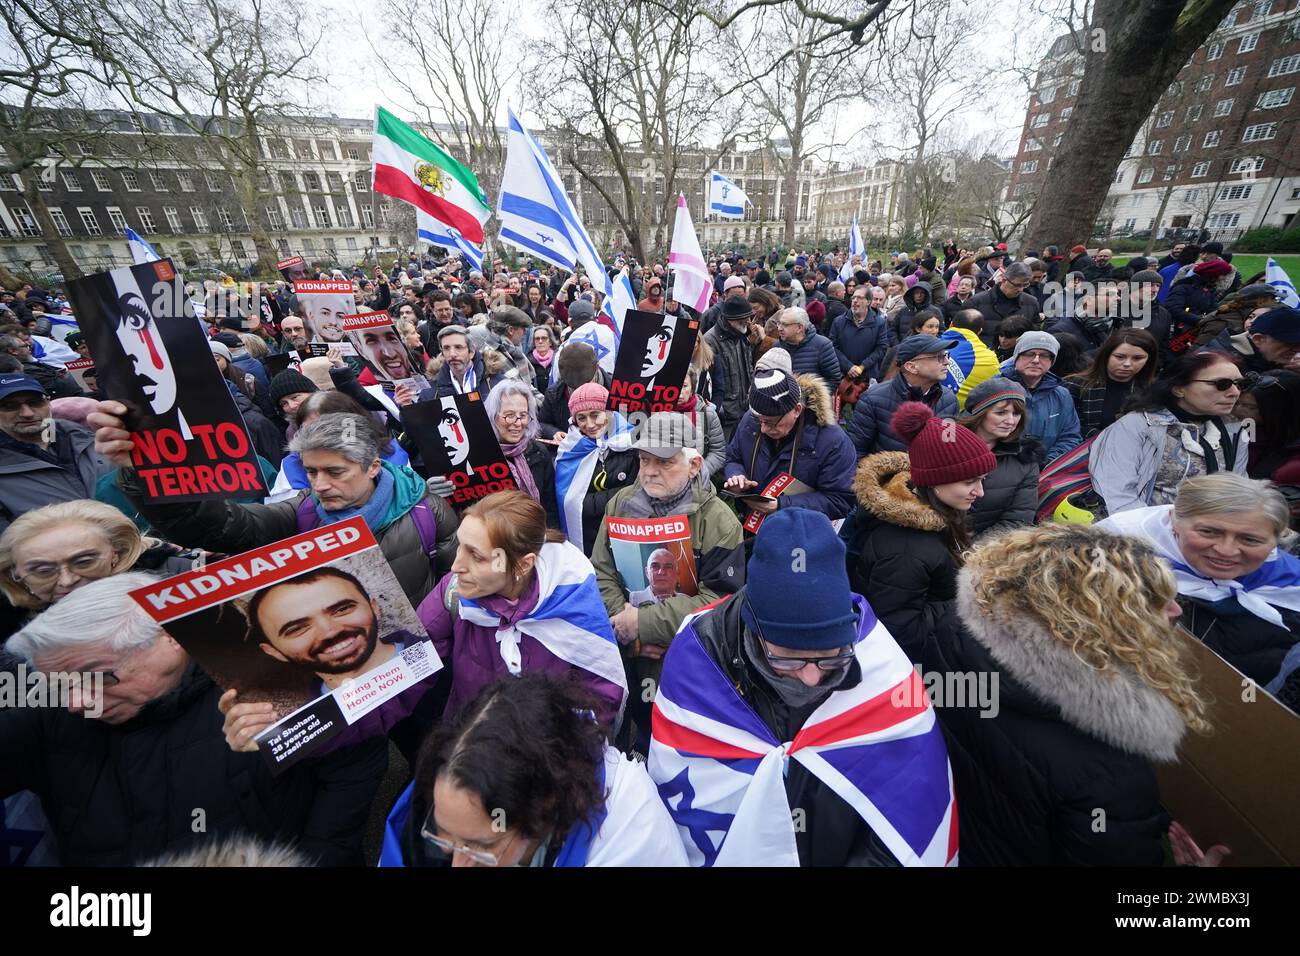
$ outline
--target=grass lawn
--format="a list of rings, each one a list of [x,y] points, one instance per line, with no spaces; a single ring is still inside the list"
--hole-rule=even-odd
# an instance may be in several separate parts
[[[1232,262],[1245,280],[1264,270],[1268,256],[1263,254],[1246,254],[1234,254]],[[1300,281],[1300,255],[1292,254],[1273,256],[1294,282]],[[1131,255],[1115,256],[1113,263],[1120,266],[1127,262]],[[1166,254],[1169,250],[1163,249],[1152,252],[1158,258]]]

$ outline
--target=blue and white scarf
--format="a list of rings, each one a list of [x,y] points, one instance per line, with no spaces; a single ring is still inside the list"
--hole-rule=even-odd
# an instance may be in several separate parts
[[[520,638],[525,635],[538,641],[553,655],[620,688],[620,718],[628,691],[622,659],[597,583],[593,566],[580,550],[568,542],[550,542],[543,546],[536,563],[539,591],[538,602],[528,616],[505,628],[500,628],[501,618],[469,598],[459,597],[460,618],[479,626],[495,629],[502,658],[511,674],[518,675],[521,670]]]
[[[1179,594],[1209,602],[1218,602],[1234,596],[1239,605],[1248,612],[1279,627],[1284,626],[1278,607],[1300,612],[1300,559],[1274,549],[1257,570],[1241,578],[1222,580],[1203,576],[1189,565],[1184,558],[1172,527],[1173,505],[1161,505],[1129,510],[1112,515],[1096,525],[1100,529],[1126,536],[1143,538],[1150,542],[1158,554],[1171,565]]]
[[[594,440],[582,434],[576,426],[572,426],[558,450],[555,467],[557,497],[560,503],[560,523],[569,540],[585,553],[587,549],[583,536],[582,513],[583,502],[597,467],[606,450],[620,452],[629,449],[634,438],[634,428],[622,415],[611,411],[611,419],[604,435]]]
[[[464,376],[463,383],[457,381],[454,371],[449,370],[449,377],[453,387],[458,394],[467,394],[476,390],[477,384],[477,376],[474,365],[473,357],[472,356],[470,362],[465,371]]]

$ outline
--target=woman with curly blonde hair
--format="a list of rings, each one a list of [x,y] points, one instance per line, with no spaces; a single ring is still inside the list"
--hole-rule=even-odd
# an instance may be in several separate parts
[[[1083,526],[1049,525],[1012,531],[984,542],[969,553],[958,578],[957,608],[963,627],[939,635],[923,663],[927,671],[938,671],[950,688],[959,674],[965,687],[979,687],[978,708],[969,701],[940,700],[937,712],[947,732],[962,821],[962,863],[978,865],[1160,865],[1163,855],[1161,840],[1170,823],[1162,809],[1153,763],[1175,761],[1184,732],[1208,733],[1207,708],[1173,622],[1180,614],[1173,575],[1146,543]]]

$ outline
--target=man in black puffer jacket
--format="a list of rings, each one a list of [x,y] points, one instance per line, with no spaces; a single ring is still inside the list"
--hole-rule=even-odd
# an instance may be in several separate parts
[[[41,614],[8,645],[39,670],[113,675],[92,707],[72,696],[72,707],[18,707],[0,713],[0,798],[28,789],[38,795],[55,837],[62,866],[129,866],[202,843],[242,834],[290,844],[320,865],[363,865],[361,841],[370,806],[387,766],[387,739],[382,737],[302,761],[274,776],[261,754],[233,752],[223,734],[218,687],[127,593],[157,580],[132,571],[86,584]]]

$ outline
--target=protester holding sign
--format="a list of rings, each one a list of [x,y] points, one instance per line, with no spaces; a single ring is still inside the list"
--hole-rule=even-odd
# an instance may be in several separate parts
[[[600,703],[577,686],[541,673],[491,683],[428,740],[414,778],[389,815],[380,866],[682,866],[687,863],[674,827],[643,765],[609,746],[604,728],[589,716]]]
[[[450,566],[457,518],[440,496],[427,494],[424,480],[408,467],[400,468],[382,460],[379,445],[366,419],[344,414],[326,415],[302,429],[291,442],[289,451],[299,453],[312,489],[268,505],[208,501],[184,507],[161,502],[149,496],[132,468],[130,438],[121,421],[124,408],[119,402],[103,402],[89,420],[97,427],[96,448],[108,459],[122,468],[118,485],[156,527],[174,541],[222,553],[241,553],[303,531],[358,515],[364,516],[408,598],[415,604],[432,590],[438,576]]]
[[[158,581],[145,573],[130,572],[87,583],[46,610],[9,641],[8,647],[39,670],[101,675],[101,696],[62,707],[19,707],[0,712],[0,798],[25,789],[38,794],[56,836],[60,861],[66,866],[128,866],[155,856],[242,833],[293,843],[321,865],[360,865],[363,827],[387,762],[386,741],[378,739],[307,761],[275,777],[258,755],[231,752],[222,737],[217,686],[128,594]],[[195,826],[197,807],[202,809],[202,827]]]
[[[779,476],[789,475],[800,483],[799,489],[791,488],[770,497],[745,498],[743,504],[761,514],[769,514],[779,508],[812,508],[833,520],[845,518],[853,507],[853,476],[857,459],[855,448],[836,422],[829,392],[818,376],[806,373],[797,379],[781,369],[758,371],[752,384],[748,411],[744,414],[728,446],[723,489],[738,495],[753,491],[764,494]]]
[[[538,442],[539,427],[535,394],[529,384],[518,379],[507,379],[489,393],[484,404],[516,485],[540,503],[546,511],[548,526],[559,527],[556,499],[556,476],[553,450]]]
[[[622,416],[607,409],[608,390],[598,383],[590,382],[574,390],[569,396],[569,408],[574,424],[559,446],[555,464],[557,501],[559,505],[560,528],[589,558],[604,518],[607,504],[615,492],[635,482],[639,467],[638,454],[632,447],[634,429]]]
[[[628,688],[609,620],[604,613],[592,564],[557,532],[547,530],[544,510],[536,501],[519,490],[493,494],[470,506],[463,514],[453,569],[416,610],[440,656],[449,664],[452,682],[445,713],[453,716],[493,680],[538,671],[572,676],[598,698],[597,715],[602,725],[613,728],[620,719]]]

